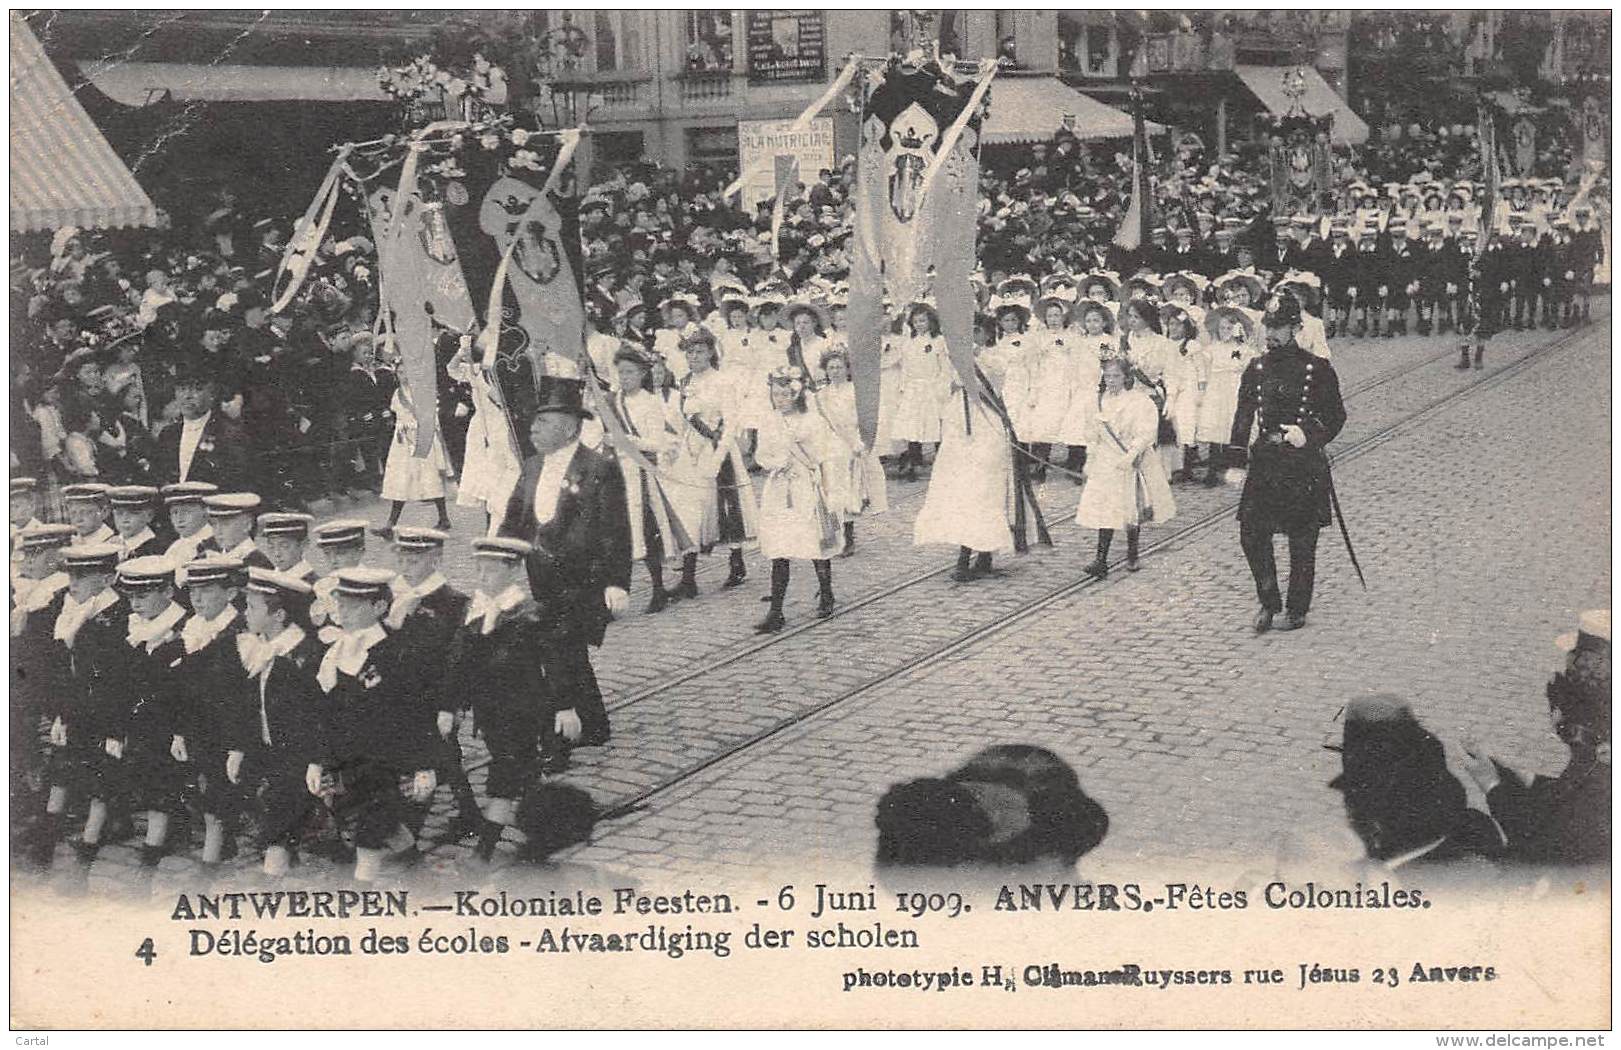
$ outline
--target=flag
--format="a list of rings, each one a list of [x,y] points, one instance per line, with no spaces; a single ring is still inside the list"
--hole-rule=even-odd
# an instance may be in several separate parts
[[[1153,204],[1151,174],[1152,155],[1148,142],[1140,92],[1132,91],[1134,129],[1133,144],[1133,188],[1130,203],[1113,243],[1127,250],[1135,250],[1150,242]]]
[[[1478,109],[1478,139],[1483,169],[1482,181],[1483,185],[1479,238],[1477,244],[1477,250],[1483,251],[1496,227],[1496,214],[1500,192],[1501,177],[1498,156],[1498,145],[1495,113],[1491,104],[1482,99]]]
[[[937,298],[949,353],[966,390],[977,391],[972,366],[972,305],[968,277],[974,262],[980,106],[997,66],[981,62],[975,75],[963,76],[932,61],[918,68],[894,58],[882,66],[865,70],[857,178],[852,194],[856,214],[851,243],[851,291],[848,322],[858,417],[864,441],[870,445],[876,432],[881,348],[888,318],[931,293]]]
[[[771,254],[774,265],[780,258],[779,243],[780,229],[785,213],[786,201],[789,190],[798,178],[798,158],[791,155],[777,155],[773,158],[774,162],[773,182],[775,195],[771,217]]]

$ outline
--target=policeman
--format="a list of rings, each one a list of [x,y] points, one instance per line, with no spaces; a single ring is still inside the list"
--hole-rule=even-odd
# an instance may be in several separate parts
[[[1331,481],[1325,446],[1339,434],[1347,419],[1333,365],[1302,350],[1297,338],[1301,324],[1300,304],[1290,295],[1274,296],[1263,321],[1269,351],[1247,367],[1242,381],[1230,443],[1235,451],[1249,445],[1249,465],[1238,513],[1241,543],[1254,578],[1261,609],[1254,623],[1258,633],[1272,629],[1277,612],[1287,613],[1277,630],[1292,631],[1304,626],[1311,602],[1318,531],[1332,522]],[[1290,569],[1286,604],[1279,595],[1272,537],[1281,532],[1289,537]]]

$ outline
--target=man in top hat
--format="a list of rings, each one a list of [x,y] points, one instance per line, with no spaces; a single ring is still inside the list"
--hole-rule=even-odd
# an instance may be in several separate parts
[[[116,535],[112,542],[124,549],[124,558],[140,557],[160,554],[167,550],[171,540],[166,527],[159,522],[157,515],[161,497],[159,490],[154,487],[138,485],[115,486],[107,491]]]
[[[1234,451],[1249,446],[1248,467],[1238,513],[1241,543],[1254,578],[1261,609],[1254,623],[1257,631],[1273,630],[1275,615],[1286,613],[1277,630],[1292,631],[1305,625],[1313,590],[1318,530],[1332,523],[1331,480],[1325,446],[1339,434],[1347,419],[1333,365],[1302,350],[1297,340],[1302,318],[1298,301],[1289,294],[1272,298],[1264,318],[1268,353],[1249,364],[1242,379],[1230,443]],[[1291,564],[1286,603],[1278,591],[1273,538],[1276,533],[1288,535]]]
[[[325,649],[309,628],[307,613],[314,591],[306,581],[288,574],[257,568],[249,570],[244,611],[244,630],[237,638],[237,651],[245,677],[245,687],[234,700],[223,730],[226,778],[249,798],[258,798],[264,826],[264,872],[273,876],[285,874],[304,830],[318,807],[304,780],[309,764],[321,757],[321,694],[315,675]]]
[[[189,360],[181,363],[176,375],[175,393],[181,419],[164,429],[158,437],[153,469],[155,477],[164,482],[200,481],[215,484],[224,492],[247,487],[250,474],[248,462],[249,440],[241,426],[218,410],[215,376],[203,361]]]
[[[107,521],[109,515],[108,486],[100,483],[79,483],[62,486],[65,516],[76,531],[74,545],[99,545],[113,542],[118,534]]]
[[[609,733],[607,716],[590,662],[588,647],[601,645],[608,621],[627,610],[632,545],[623,474],[612,455],[585,448],[579,441],[580,424],[591,415],[582,405],[582,383],[541,377],[537,405],[526,435],[536,453],[526,458],[499,530],[501,535],[528,541],[534,548],[526,560],[533,594],[543,613],[562,634],[555,652],[559,696],[578,712],[583,728],[581,744],[604,743]]]
[[[1509,857],[1531,864],[1603,864],[1611,854],[1611,615],[1609,610],[1591,610],[1581,615],[1578,631],[1555,640],[1560,653],[1557,669],[1545,689],[1554,731],[1570,752],[1567,765],[1557,777],[1534,776],[1529,782],[1497,760],[1485,757],[1477,745],[1466,745],[1465,769],[1485,793],[1491,813],[1507,836]]]
[[[1481,864],[1500,855],[1503,841],[1485,815],[1468,807],[1465,789],[1448,768],[1442,743],[1419,723],[1405,703],[1389,695],[1356,698],[1345,709],[1342,744],[1326,746],[1342,755],[1342,771],[1328,785],[1341,793],[1349,825],[1364,845],[1367,857],[1389,871],[1406,867],[1433,868],[1439,865]]]
[[[319,573],[305,558],[310,528],[314,520],[311,515],[291,512],[272,512],[258,515],[258,538],[254,542],[256,547],[270,563],[270,568],[313,584]]]
[[[396,574],[385,570],[364,567],[339,570],[334,594],[340,631],[323,653],[316,675],[324,712],[320,754],[306,767],[305,784],[310,795],[322,794],[325,777],[340,778],[344,790],[338,806],[340,819],[352,826],[356,853],[355,880],[366,883],[377,879],[385,852],[411,850],[411,837],[406,825],[419,824],[411,810],[428,805],[437,786],[435,753],[437,701],[417,675],[418,666],[407,651],[411,639],[402,632],[389,632],[384,623],[391,602],[390,589]]]
[[[121,549],[110,543],[72,546],[63,553],[62,564],[69,580],[51,629],[42,679],[50,688],[43,717],[51,722],[50,741],[53,748],[47,780],[49,787],[45,816],[35,830],[34,859],[43,866],[51,863],[71,793],[90,800],[79,856],[86,863],[94,859],[108,815],[107,757],[105,746],[108,713],[116,702],[110,691],[119,680],[119,652],[124,645],[128,613],[112,586]]]
[[[449,584],[441,570],[443,547],[450,536],[441,530],[398,526],[391,535],[398,575],[393,584],[391,605],[384,623],[389,630],[403,633],[408,640],[408,652],[420,663],[419,680],[430,684],[431,700],[438,702],[438,711],[456,710],[444,685],[451,638],[464,619],[470,597]],[[462,753],[456,725],[440,720],[435,771],[440,782],[450,785],[459,814],[450,832],[457,838],[476,833],[483,825],[480,812],[462,764]]]
[[[161,487],[160,494],[166,508],[170,526],[175,536],[164,553],[177,568],[196,559],[203,544],[213,537],[213,531],[203,499],[218,492],[217,486],[204,482],[178,482]]]

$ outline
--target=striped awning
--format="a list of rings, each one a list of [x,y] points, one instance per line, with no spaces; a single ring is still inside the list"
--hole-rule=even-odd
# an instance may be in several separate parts
[[[10,230],[21,233],[53,230],[64,227],[107,228],[156,225],[156,207],[76,99],[25,21],[14,10],[10,17]]]

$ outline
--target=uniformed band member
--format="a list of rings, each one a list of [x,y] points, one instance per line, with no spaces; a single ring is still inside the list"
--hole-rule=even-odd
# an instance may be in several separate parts
[[[62,491],[65,517],[76,529],[75,545],[100,545],[114,542],[117,533],[107,521],[109,508],[107,496],[109,486],[98,483],[80,483],[63,486]]]
[[[351,828],[356,854],[355,879],[363,883],[376,880],[386,852],[414,853],[407,825],[413,823],[411,808],[428,804],[438,783],[434,771],[437,703],[430,703],[429,691],[413,673],[416,667],[406,650],[408,641],[402,633],[388,631],[383,622],[390,607],[390,586],[396,574],[385,570],[363,567],[339,570],[334,594],[341,633],[326,649],[315,676],[324,697],[320,755],[306,767],[305,784],[310,795],[321,795],[325,776],[335,777],[339,785],[338,817]]]
[[[105,744],[109,713],[117,703],[109,691],[118,680],[119,651],[124,647],[128,614],[112,586],[121,549],[110,543],[68,547],[61,562],[70,580],[53,623],[43,679],[48,690],[44,716],[50,723],[51,754],[47,777],[49,786],[45,816],[35,831],[34,860],[44,866],[51,864],[71,795],[89,799],[88,813],[78,851],[82,862],[94,860],[108,818]]]
[[[14,817],[23,809],[37,811],[35,780],[43,775],[39,737],[41,720],[59,683],[51,677],[53,632],[70,581],[62,566],[63,552],[77,533],[70,524],[38,524],[24,528],[15,541],[20,545],[14,560],[19,563],[13,579],[10,618],[11,659],[10,740],[12,811]]]
[[[259,534],[254,544],[270,563],[270,568],[313,584],[319,573],[305,558],[310,528],[314,521],[313,517],[307,514],[289,512],[272,512],[259,515],[257,525]]]
[[[1254,623],[1257,631],[1272,630],[1276,613],[1286,612],[1279,631],[1302,628],[1311,604],[1318,530],[1332,523],[1331,482],[1325,446],[1339,434],[1347,419],[1333,365],[1302,350],[1296,338],[1301,322],[1298,301],[1287,295],[1274,297],[1263,320],[1269,351],[1247,367],[1243,378],[1230,443],[1234,449],[1249,447],[1248,466],[1238,513],[1241,543],[1253,575],[1262,608]],[[1287,602],[1279,595],[1272,536],[1281,532],[1289,537],[1290,567]]]
[[[581,718],[554,687],[555,677],[549,665],[566,630],[551,620],[529,592],[525,562],[533,553],[530,543],[500,536],[474,541],[479,586],[458,630],[451,639],[438,722],[441,734],[453,733],[456,713],[470,706],[492,759],[485,785],[486,805],[477,853],[488,861],[505,828],[515,823],[518,804],[541,773],[562,770],[567,744],[580,738]]]
[[[142,867],[154,867],[163,855],[172,819],[184,814],[185,768],[171,756],[171,743],[183,706],[179,669],[186,649],[179,632],[187,611],[174,600],[175,567],[161,554],[127,558],[119,567],[116,585],[128,606],[128,625],[116,689],[122,702],[113,713],[106,730],[105,749],[124,804],[146,812],[147,831],[140,855]]]
[[[314,542],[320,550],[327,567],[327,573],[313,582],[314,598],[310,611],[311,624],[317,628],[322,628],[335,620],[335,605],[333,594],[337,581],[337,570],[361,566],[365,556],[368,521],[357,519],[335,519],[321,524],[313,530]]]
[[[226,718],[223,737],[225,778],[250,798],[256,797],[262,819],[265,874],[278,875],[286,873],[303,832],[319,805],[306,788],[305,775],[309,765],[322,755],[322,695],[315,676],[324,651],[307,621],[313,590],[308,582],[295,575],[255,567],[249,570],[244,615],[245,630],[236,637],[237,654],[244,673],[243,686]]]
[[[568,628],[554,653],[557,692],[578,714],[583,726],[579,743],[584,746],[607,742],[609,722],[587,648],[601,645],[610,619],[627,611],[632,549],[624,478],[617,462],[610,456],[583,446],[579,440],[581,422],[592,415],[582,405],[582,383],[542,376],[537,407],[527,434],[536,453],[527,458],[504,515],[499,535],[525,540],[534,547],[526,560],[533,594],[546,620]]]
[[[203,501],[214,532],[213,538],[199,547],[204,553],[218,553],[241,561],[245,567],[273,568],[269,559],[256,545],[253,538],[254,516],[262,502],[257,494],[243,492],[233,492],[205,496]]]
[[[452,637],[463,621],[471,598],[449,584],[440,570],[443,548],[449,534],[436,529],[396,526],[392,535],[398,577],[394,581],[390,608],[385,623],[389,630],[407,633],[409,653],[418,661],[420,679],[440,695],[433,698],[441,711],[448,706],[443,684]],[[448,734],[442,731],[437,741],[437,779],[450,787],[459,812],[450,830],[455,839],[478,833],[483,821],[463,765],[461,746],[454,724]]]
[[[172,758],[187,766],[192,797],[199,800],[204,819],[203,863],[211,865],[236,854],[237,845],[232,829],[242,812],[243,794],[225,777],[225,731],[244,678],[236,640],[245,628],[239,611],[240,591],[248,570],[239,558],[211,553],[183,567],[193,612],[180,628],[184,650],[179,671],[184,706],[170,743]]]
[[[176,566],[182,566],[198,557],[203,544],[214,536],[203,498],[217,493],[217,486],[206,482],[180,482],[163,486],[160,491],[175,537],[163,554]]]
[[[158,523],[158,515],[161,499],[159,490],[155,487],[140,485],[115,486],[107,491],[114,531],[118,534],[113,542],[124,550],[123,558],[129,558],[160,554],[167,549],[170,540],[165,527]],[[162,536],[155,530],[155,526],[164,529]]]

